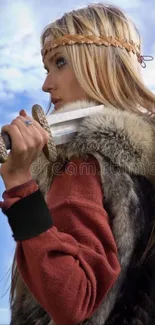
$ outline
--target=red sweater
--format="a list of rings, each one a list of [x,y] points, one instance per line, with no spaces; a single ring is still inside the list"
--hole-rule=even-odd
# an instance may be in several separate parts
[[[98,163],[93,157],[87,162],[83,163],[82,159],[73,159],[69,162],[64,171],[56,176],[48,193],[46,202],[50,210],[54,225],[48,230],[34,238],[17,242],[17,262],[19,270],[26,284],[35,297],[55,322],[58,325],[72,325],[80,323],[91,316],[100,305],[108,292],[115,282],[120,272],[120,267],[117,256],[117,249],[109,223],[108,216],[103,206],[103,195]],[[6,209],[11,206],[14,202],[37,190],[38,186],[34,180],[4,192],[3,195],[4,202],[1,202],[1,206]],[[94,166],[92,171],[90,164]]]

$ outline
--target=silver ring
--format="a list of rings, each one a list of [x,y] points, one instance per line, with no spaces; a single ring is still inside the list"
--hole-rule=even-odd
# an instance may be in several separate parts
[[[32,121],[26,120],[24,122],[27,126],[32,125]]]

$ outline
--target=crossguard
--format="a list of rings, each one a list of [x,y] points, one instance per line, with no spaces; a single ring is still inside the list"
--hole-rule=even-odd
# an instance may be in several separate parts
[[[41,106],[37,104],[35,104],[32,108],[32,113],[33,119],[34,119],[41,125],[43,129],[47,131],[49,135],[49,139],[46,145],[44,146],[43,151],[44,154],[48,160],[52,162],[57,160],[57,152],[55,143],[51,133],[51,130],[47,121],[46,116]],[[0,133],[0,163],[3,163],[7,161],[8,157],[8,155],[7,150],[11,149],[11,141],[10,137],[7,132],[4,132]]]

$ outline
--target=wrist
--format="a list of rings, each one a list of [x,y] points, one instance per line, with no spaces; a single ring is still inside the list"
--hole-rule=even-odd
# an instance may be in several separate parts
[[[7,175],[3,176],[3,180],[5,187],[6,190],[8,190],[12,188],[23,184],[31,180],[32,180],[32,176],[30,171],[26,173],[22,173],[20,174],[19,172],[15,173],[10,173]]]

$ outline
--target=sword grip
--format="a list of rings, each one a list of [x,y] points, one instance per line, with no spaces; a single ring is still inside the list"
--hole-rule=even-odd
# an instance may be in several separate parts
[[[11,139],[8,133],[6,132],[1,132],[1,135],[2,137],[7,150],[10,150],[11,148]]]
[[[0,134],[0,163],[4,163],[7,159],[8,157],[7,150],[11,149],[11,139],[8,133],[7,132],[3,132],[3,130]]]

